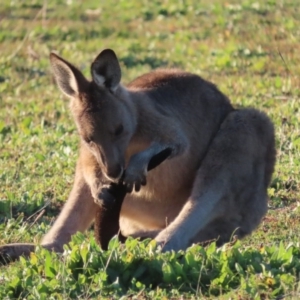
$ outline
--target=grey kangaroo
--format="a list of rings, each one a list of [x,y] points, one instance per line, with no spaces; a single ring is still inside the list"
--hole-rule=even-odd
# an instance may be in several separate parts
[[[126,87],[121,84],[121,69],[115,53],[108,48],[100,53],[91,65],[92,81],[87,80],[77,68],[52,52],[50,58],[53,73],[59,89],[71,99],[71,109],[80,137],[80,154],[77,164],[74,185],[66,204],[52,227],[42,240],[41,246],[56,251],[62,251],[63,245],[69,242],[72,235],[78,231],[83,232],[92,224],[100,190],[108,182],[117,182],[126,169],[123,181],[129,191],[123,203],[119,221],[122,234],[126,236],[154,238],[164,251],[185,249],[193,243],[216,239],[219,245],[230,240],[233,233],[241,238],[250,233],[257,227],[267,210],[267,190],[275,164],[275,146],[273,125],[265,114],[254,109],[234,110],[228,98],[219,91],[215,85],[194,74],[172,69],[160,69],[141,76],[134,80]],[[147,173],[147,168],[150,158],[166,148],[172,149],[168,159],[151,172]],[[6,254],[15,257],[27,254],[35,248],[33,244],[13,244],[6,248]]]

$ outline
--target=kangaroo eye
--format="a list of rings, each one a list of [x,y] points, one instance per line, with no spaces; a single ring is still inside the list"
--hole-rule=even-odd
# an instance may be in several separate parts
[[[123,129],[124,129],[122,124],[120,124],[116,129],[114,135],[115,133],[115,137],[116,136],[120,135],[123,131]]]
[[[91,146],[93,143],[92,139],[90,138],[84,138],[84,141]]]

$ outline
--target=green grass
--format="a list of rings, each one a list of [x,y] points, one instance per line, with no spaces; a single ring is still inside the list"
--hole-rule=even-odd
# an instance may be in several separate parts
[[[296,299],[300,297],[299,275],[300,271],[300,211],[299,207],[300,179],[300,10],[297,0],[224,1],[220,0],[202,1],[63,1],[59,0],[39,1],[4,1],[0,5],[0,228],[0,243],[33,241],[37,243],[50,226],[70,191],[77,156],[78,138],[74,124],[68,109],[68,100],[62,96],[53,82],[49,67],[48,56],[51,50],[55,50],[82,69],[89,76],[89,66],[94,57],[104,48],[113,48],[120,59],[124,83],[156,67],[178,67],[198,74],[216,83],[236,107],[251,106],[265,111],[273,120],[276,130],[277,163],[269,193],[269,212],[258,229],[243,241],[217,249],[214,245],[204,248],[196,246],[183,253],[158,253],[153,242],[146,241],[137,246],[135,240],[129,240],[124,247],[112,241],[109,252],[101,252],[95,243],[92,231],[74,237],[69,255],[60,256],[41,249],[28,260],[23,259],[8,266],[0,266],[0,298],[53,299],[82,298],[98,299],[128,297],[139,299],[199,298],[240,299],[272,299],[284,296]],[[44,215],[37,217],[38,211],[45,206]]]

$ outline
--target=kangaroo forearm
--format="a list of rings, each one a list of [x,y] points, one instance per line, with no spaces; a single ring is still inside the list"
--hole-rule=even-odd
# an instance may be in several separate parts
[[[100,189],[101,185],[101,179],[98,175],[97,177],[97,172],[94,171],[96,170],[85,170],[84,174],[84,178],[86,182],[92,196],[93,197],[95,198],[97,194]]]
[[[144,167],[145,171],[147,171],[148,166],[151,159],[154,156],[166,149],[170,149],[171,153],[172,151],[172,149],[166,145],[164,145],[156,142],[149,145],[151,146],[142,151],[134,155],[130,158],[129,165],[133,163],[141,165]]]
[[[86,149],[81,149],[80,158],[79,158],[81,166],[83,176],[84,180],[88,186],[92,195],[93,198],[97,198],[103,182],[103,176],[99,165],[93,155],[85,150]]]
[[[143,135],[147,137],[151,142],[149,149],[146,149],[148,156],[152,157],[152,156],[169,147],[172,151],[170,158],[181,154],[186,151],[189,145],[188,135],[184,131],[179,124],[178,124],[172,119],[168,117],[163,118],[159,115],[151,115],[146,117],[152,121],[147,121],[141,127],[140,132],[137,132],[137,136]]]
[[[142,151],[137,153],[131,157],[125,171],[123,182],[126,186],[127,192],[131,192],[134,186],[135,191],[139,191],[144,184],[145,186],[147,181],[146,178],[147,173],[150,169],[154,168],[161,163],[167,158],[171,156],[173,149],[167,145],[155,142],[146,149]]]
[[[44,237],[41,244],[47,248],[53,249],[57,251],[63,251],[63,245],[69,242],[72,235],[79,231],[82,232],[86,230],[90,225],[94,218],[94,213],[97,206],[96,205],[93,200],[90,189],[83,177],[82,171],[80,167],[81,166],[77,166],[76,175],[74,185],[69,197],[61,212],[59,216],[50,230]]]
[[[152,142],[150,146],[144,150],[140,152],[137,153],[130,158],[129,165],[133,163],[142,165],[146,172],[149,165],[149,163],[152,158],[152,163],[154,163],[153,159],[156,157],[156,159],[160,160],[158,157],[161,155],[166,155],[166,158],[171,158],[176,156],[182,153],[187,149],[188,145],[187,141],[184,139],[180,140],[179,138],[177,141],[169,139],[168,141],[164,142],[158,141]],[[162,161],[164,160],[163,158]]]

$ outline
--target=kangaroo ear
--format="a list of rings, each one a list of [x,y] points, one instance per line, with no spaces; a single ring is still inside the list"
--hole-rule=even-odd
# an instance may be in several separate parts
[[[83,91],[87,85],[87,81],[82,73],[75,67],[57,55],[52,52],[50,55],[50,61],[54,77],[58,86],[64,94],[70,97],[74,97],[79,95],[81,91]]]
[[[105,49],[100,53],[94,61],[91,66],[91,71],[94,82],[100,87],[104,87],[108,89],[113,92],[117,89],[121,79],[121,71],[119,63],[116,55],[114,51],[110,49]]]

